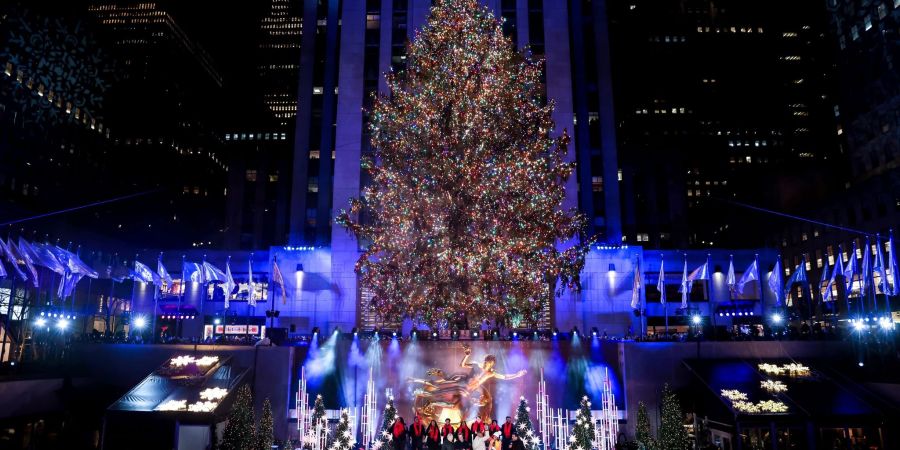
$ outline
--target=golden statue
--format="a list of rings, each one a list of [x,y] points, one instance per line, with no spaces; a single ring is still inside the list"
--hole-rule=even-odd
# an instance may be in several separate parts
[[[493,402],[492,393],[485,387],[485,383],[492,379],[503,380],[510,380],[524,376],[527,371],[521,370],[513,374],[502,374],[495,371],[496,357],[491,354],[486,355],[481,364],[470,363],[471,347],[467,344],[463,344],[464,356],[459,366],[467,371],[447,376],[443,370],[436,368],[429,369],[426,373],[432,379],[423,379],[409,378],[409,382],[423,385],[415,390],[414,411],[425,421],[435,420],[441,423],[448,418],[456,425],[462,420],[469,420],[477,416],[486,421],[491,418]]]

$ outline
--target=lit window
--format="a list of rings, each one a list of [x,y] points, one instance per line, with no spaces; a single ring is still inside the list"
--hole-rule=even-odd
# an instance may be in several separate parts
[[[885,18],[887,14],[887,10],[886,6],[882,2],[877,8],[878,16],[881,20]]]
[[[623,173],[621,169],[620,168],[617,172],[617,175],[618,181],[622,181],[623,179]]]
[[[859,36],[858,30],[856,26],[855,25],[851,27],[850,31],[852,40],[858,40]]]
[[[246,172],[246,180],[249,182],[253,182],[257,181],[257,171],[253,169],[248,169]]]
[[[872,16],[866,15],[864,19],[864,28],[866,32],[872,28],[872,24],[871,17]]]

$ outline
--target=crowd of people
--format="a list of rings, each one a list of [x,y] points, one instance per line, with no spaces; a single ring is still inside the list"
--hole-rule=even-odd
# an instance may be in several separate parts
[[[390,430],[393,450],[526,450],[523,442],[517,434],[511,417],[508,416],[503,424],[499,424],[494,420],[489,424],[477,417],[470,427],[464,420],[455,428],[448,417],[441,426],[434,419],[426,425],[419,416],[415,417],[413,423],[407,426],[402,417],[397,416]]]

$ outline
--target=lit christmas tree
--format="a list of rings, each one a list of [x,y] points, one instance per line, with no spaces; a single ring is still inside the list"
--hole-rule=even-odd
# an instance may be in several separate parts
[[[313,413],[309,423],[309,429],[303,439],[303,449],[308,450],[312,449],[315,442],[318,438],[316,434],[316,427],[318,423],[323,427],[327,427],[327,420],[325,417],[325,410],[323,396],[320,394],[316,396],[313,407]]]
[[[387,446],[392,439],[391,427],[397,415],[397,411],[394,405],[394,401],[393,396],[389,397],[383,413],[382,425],[376,439],[372,445],[373,450],[377,450]]]
[[[259,423],[256,428],[256,450],[271,450],[274,439],[274,423],[270,400],[266,398],[263,405],[262,415]]]
[[[530,407],[527,406],[527,401],[524,396],[522,396],[516,413],[516,431],[522,440],[526,450],[532,450],[537,449],[539,440],[533,428],[530,418]]]
[[[551,294],[551,284],[557,279],[559,288],[579,289],[579,275],[590,240],[560,250],[557,245],[579,237],[586,219],[575,210],[563,211],[564,185],[575,165],[564,161],[569,140],[566,134],[553,138],[552,103],[542,104],[541,62],[516,52],[511,41],[503,35],[500,22],[476,0],[438,0],[427,23],[408,48],[407,71],[387,76],[391,94],[378,99],[370,112],[373,155],[362,162],[373,178],[359,199],[352,199],[349,212],[342,210],[337,219],[361,241],[371,243],[355,266],[363,283],[374,291],[373,305],[382,316],[397,317],[411,313],[432,325],[461,311],[477,318],[504,314],[533,324]]]
[[[591,403],[588,397],[584,396],[581,401],[580,406],[576,416],[576,421],[569,438],[569,450],[590,450],[594,447],[595,431],[595,425],[591,415]]]
[[[662,395],[661,412],[661,421],[658,433],[657,443],[659,448],[669,450],[683,450],[688,449],[690,444],[688,434],[684,427],[684,417],[677,397],[666,384],[663,389]]]
[[[330,450],[350,450],[353,442],[350,427],[348,413],[346,410],[341,410],[341,416],[330,442],[327,447]]]
[[[239,389],[231,410],[228,416],[228,421],[224,429],[221,448],[225,450],[244,450],[254,448],[254,416],[252,404],[252,394],[248,385],[243,385]]]
[[[647,412],[646,406],[643,402],[639,402],[637,420],[635,434],[635,439],[640,449],[655,449],[655,443],[651,433],[649,418]]]

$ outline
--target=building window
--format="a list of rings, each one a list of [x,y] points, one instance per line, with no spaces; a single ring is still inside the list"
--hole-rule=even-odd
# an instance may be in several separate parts
[[[253,182],[257,181],[257,171],[253,169],[248,169],[246,172],[246,180],[249,182]]]

